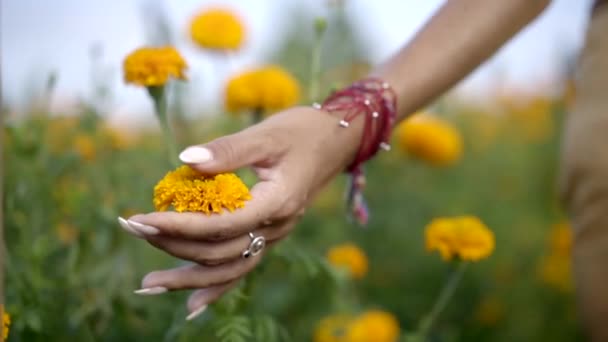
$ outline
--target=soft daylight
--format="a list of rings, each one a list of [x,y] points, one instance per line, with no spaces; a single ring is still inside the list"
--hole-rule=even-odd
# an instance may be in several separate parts
[[[5,0],[0,5],[0,67],[1,73],[0,162],[0,341],[413,342],[608,341],[608,291],[608,164],[606,158],[608,115],[608,0],[423,1],[301,0],[193,0],[57,1]]]

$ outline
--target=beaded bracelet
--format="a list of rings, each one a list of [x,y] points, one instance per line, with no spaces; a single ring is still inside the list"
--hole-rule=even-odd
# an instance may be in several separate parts
[[[312,107],[331,113],[339,113],[344,116],[338,123],[341,128],[348,128],[353,120],[360,115],[365,115],[364,128],[360,146],[353,162],[347,167],[346,171],[350,176],[347,194],[347,206],[350,218],[362,225],[368,224],[369,216],[369,211],[363,195],[365,184],[365,178],[363,164],[368,160],[375,156],[380,149],[390,150],[389,139],[396,117],[396,94],[388,83],[376,78],[368,78],[354,83],[348,87],[333,93],[321,104],[315,103]]]

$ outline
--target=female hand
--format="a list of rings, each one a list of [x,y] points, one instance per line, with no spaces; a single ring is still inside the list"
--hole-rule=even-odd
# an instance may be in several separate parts
[[[180,154],[180,159],[202,173],[216,173],[232,171],[238,168],[252,166],[260,181],[251,189],[252,199],[246,203],[244,208],[228,213],[207,216],[201,213],[158,212],[136,215],[127,220],[119,218],[121,226],[130,233],[145,239],[151,244],[178,258],[191,261],[196,264],[172,269],[152,272],[144,276],[139,294],[157,294],[171,290],[198,289],[188,299],[189,319],[196,317],[210,304],[235,285],[238,281],[258,264],[263,253],[247,258],[241,256],[251,242],[250,231],[255,236],[263,236],[270,245],[280,240],[291,231],[307,205],[318,191],[350,163],[359,146],[361,124],[355,120],[347,130],[338,126],[339,118],[316,109],[305,107],[297,107],[269,117],[264,121],[235,134],[223,137],[203,145],[189,147]]]

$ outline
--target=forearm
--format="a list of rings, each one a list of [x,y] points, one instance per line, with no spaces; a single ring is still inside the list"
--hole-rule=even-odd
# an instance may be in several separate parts
[[[399,121],[419,109],[452,87],[492,55],[507,41],[542,12],[550,0],[519,0],[499,1],[477,0],[449,0],[417,34],[411,42],[373,72],[373,76],[378,76],[391,84],[398,95]]]

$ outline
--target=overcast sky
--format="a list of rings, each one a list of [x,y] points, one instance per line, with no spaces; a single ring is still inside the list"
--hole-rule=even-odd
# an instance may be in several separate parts
[[[89,79],[89,47],[95,42],[104,47],[104,63],[109,66],[108,75],[113,75],[114,109],[118,112],[136,111],[144,114],[151,109],[142,90],[123,85],[120,79],[120,68],[123,57],[145,41],[140,12],[142,0],[1,0],[1,48],[2,86],[6,99],[12,104],[24,103],[26,89],[42,85],[45,76],[52,70],[58,72],[57,95],[65,97],[74,95],[85,96],[90,92]],[[514,39],[496,56],[463,84],[466,89],[481,89],[494,82],[498,74],[519,86],[527,86],[539,80],[549,80],[558,69],[564,55],[577,49],[582,44],[590,4],[590,0],[556,0],[543,16]],[[208,5],[219,4],[232,7],[240,13],[248,25],[249,37],[247,46],[234,63],[236,68],[253,64],[263,52],[273,48],[277,31],[289,20],[282,10],[285,5],[300,3],[323,16],[325,0],[219,0],[213,1],[191,0],[158,0],[166,7],[167,14],[179,33],[185,33],[187,24],[192,14]],[[344,0],[348,11],[356,19],[357,27],[367,36],[378,42],[372,53],[375,62],[381,61],[405,43],[443,1],[433,0]],[[182,34],[178,45],[195,71],[194,78],[205,80],[206,75],[217,72],[211,58],[203,57],[193,48],[186,35]],[[217,87],[201,95],[201,101],[206,102],[218,98]]]

